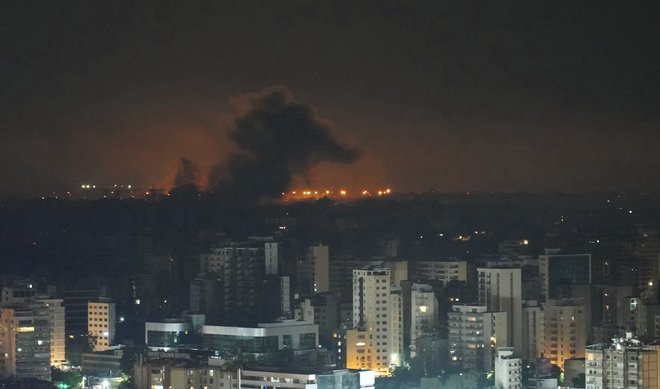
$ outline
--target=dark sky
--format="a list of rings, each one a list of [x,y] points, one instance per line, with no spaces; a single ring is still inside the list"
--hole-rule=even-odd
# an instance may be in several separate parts
[[[291,92],[300,103],[313,107],[341,142],[363,150],[360,159],[352,164],[320,163],[306,177],[312,184],[352,187],[390,186],[398,190],[582,191],[591,190],[660,190],[660,1],[613,2],[436,0],[432,1],[249,1],[241,2],[3,1],[0,8],[0,193],[21,193],[78,187],[81,183],[163,185],[173,180],[181,156],[207,169],[226,158],[233,145],[227,138],[244,95],[280,86]]]

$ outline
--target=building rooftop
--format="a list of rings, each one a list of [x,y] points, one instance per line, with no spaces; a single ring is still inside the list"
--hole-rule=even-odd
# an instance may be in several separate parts
[[[654,351],[659,347],[656,345],[643,344],[639,339],[633,337],[632,333],[628,332],[625,337],[621,338],[613,338],[611,343],[600,343],[586,346],[587,351],[621,351],[628,350],[649,351]]]

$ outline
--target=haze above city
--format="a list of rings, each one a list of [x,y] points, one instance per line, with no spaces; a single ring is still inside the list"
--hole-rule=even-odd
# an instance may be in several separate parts
[[[196,167],[198,184],[208,185],[208,172],[230,170],[230,150],[252,157],[256,146],[241,144],[236,119],[250,116],[277,90],[283,98],[285,110],[293,107],[326,141],[289,134],[275,145],[312,151],[283,162],[286,171],[273,190],[304,188],[393,188],[396,192],[436,190],[444,192],[467,191],[658,191],[660,160],[660,75],[658,3],[651,1],[619,4],[496,2],[435,1],[421,2],[257,2],[193,4],[153,2],[130,3],[108,2],[5,2],[0,6],[2,53],[0,72],[0,194],[25,195],[78,188],[84,183],[133,185],[138,188],[171,187],[184,157]],[[249,167],[254,172],[266,159]]]

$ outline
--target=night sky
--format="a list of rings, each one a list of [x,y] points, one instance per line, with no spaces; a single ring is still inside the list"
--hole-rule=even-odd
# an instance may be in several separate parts
[[[240,147],[227,136],[255,110],[254,98],[278,90],[314,124],[337,150],[354,153],[348,158],[307,156],[305,168],[293,171],[296,186],[391,187],[398,191],[631,191],[660,191],[660,1],[610,2],[548,1],[431,1],[249,1],[241,2],[3,1],[0,6],[0,194],[25,194],[79,187],[81,183],[167,186],[174,180],[182,156],[208,172],[232,157]]]

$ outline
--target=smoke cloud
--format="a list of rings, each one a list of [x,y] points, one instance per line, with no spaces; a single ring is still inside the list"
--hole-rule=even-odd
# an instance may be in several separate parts
[[[331,162],[348,164],[358,160],[361,151],[343,144],[334,138],[329,126],[321,120],[310,106],[297,102],[289,91],[283,88],[274,88],[246,98],[247,110],[235,120],[234,126],[228,137],[238,147],[238,151],[231,153],[225,162],[212,168],[209,178],[210,187],[229,200],[243,202],[254,202],[264,199],[275,199],[290,188],[293,176],[306,176],[310,168],[321,162]]]
[[[173,187],[175,188],[187,186],[192,186],[199,187],[200,170],[199,166],[192,161],[186,158],[181,158],[179,168],[175,175],[174,180]]]

